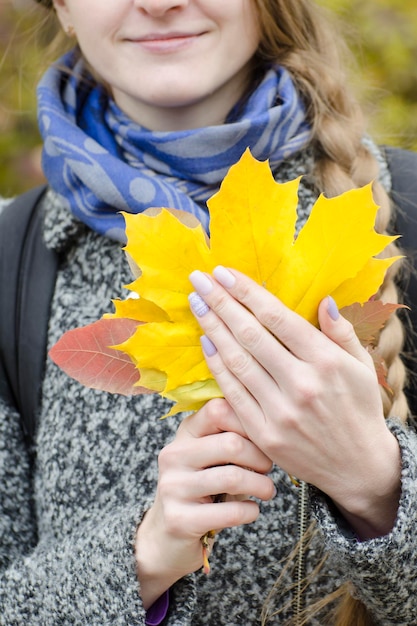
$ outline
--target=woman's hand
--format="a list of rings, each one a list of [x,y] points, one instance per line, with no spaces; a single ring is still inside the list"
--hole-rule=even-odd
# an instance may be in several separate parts
[[[327,297],[319,306],[320,331],[285,306],[267,291],[239,272],[220,267],[213,271],[214,277],[194,271],[190,278],[197,293],[190,296],[190,303],[205,334],[202,340],[207,362],[225,397],[236,413],[246,434],[267,456],[288,473],[316,486],[330,496],[363,539],[389,532],[395,520],[400,490],[400,456],[398,443],[385,424],[380,393],[372,358],[359,342],[350,323],[339,315],[333,299]]]
[[[149,607],[161,594],[180,578],[200,568],[203,563],[201,537],[209,531],[253,522],[259,514],[258,504],[248,499],[249,495],[266,501],[275,495],[274,482],[265,474],[271,470],[272,463],[269,458],[248,440],[236,415],[225,400],[219,399],[211,401],[197,413],[183,420],[178,429],[175,439],[162,450],[159,456],[159,480],[154,504],[146,514],[137,532],[136,545],[137,569],[145,608]],[[225,502],[213,503],[213,495],[229,494]],[[247,494],[242,500],[242,494]]]

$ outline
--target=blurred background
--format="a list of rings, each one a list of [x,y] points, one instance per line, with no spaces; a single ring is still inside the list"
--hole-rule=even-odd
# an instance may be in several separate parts
[[[320,4],[336,12],[345,26],[344,30],[356,61],[351,77],[368,117],[369,131],[378,142],[417,150],[417,0],[319,0]],[[35,88],[46,62],[46,48],[53,34],[50,28],[45,28],[45,11],[32,0],[0,0],[0,195],[9,196],[21,192],[42,181],[40,162],[40,138],[37,130]]]

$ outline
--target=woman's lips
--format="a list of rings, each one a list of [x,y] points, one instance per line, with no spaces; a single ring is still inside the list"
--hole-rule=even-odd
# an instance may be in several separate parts
[[[138,39],[131,39],[130,41],[135,44],[148,51],[156,53],[166,53],[183,49],[193,44],[203,33],[194,34],[182,33],[177,33],[159,34],[155,33]]]

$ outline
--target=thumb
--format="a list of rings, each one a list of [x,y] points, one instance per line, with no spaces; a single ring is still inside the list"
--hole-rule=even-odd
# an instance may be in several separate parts
[[[331,296],[327,296],[319,305],[318,315],[320,328],[323,333],[352,356],[368,366],[373,367],[372,357],[368,352],[361,344],[351,323],[340,314],[335,300]]]

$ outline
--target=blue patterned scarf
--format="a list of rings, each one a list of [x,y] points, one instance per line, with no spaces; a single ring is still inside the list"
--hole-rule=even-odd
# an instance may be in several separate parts
[[[101,86],[86,82],[82,77],[85,73],[82,60],[75,60],[74,53],[68,53],[46,72],[38,87],[38,117],[40,130],[44,141],[43,160],[44,171],[50,185],[67,203],[74,215],[94,230],[117,241],[125,242],[124,223],[120,211],[139,213],[150,207],[172,207],[192,212],[208,230],[207,199],[216,191],[231,165],[237,162],[248,146],[259,161],[269,159],[272,170],[308,143],[311,133],[301,100],[287,71],[280,67],[269,70],[250,97],[230,112],[225,124],[189,130],[170,132],[153,132],[135,123],[124,114]],[[70,74],[59,70],[63,66],[68,67]]]

